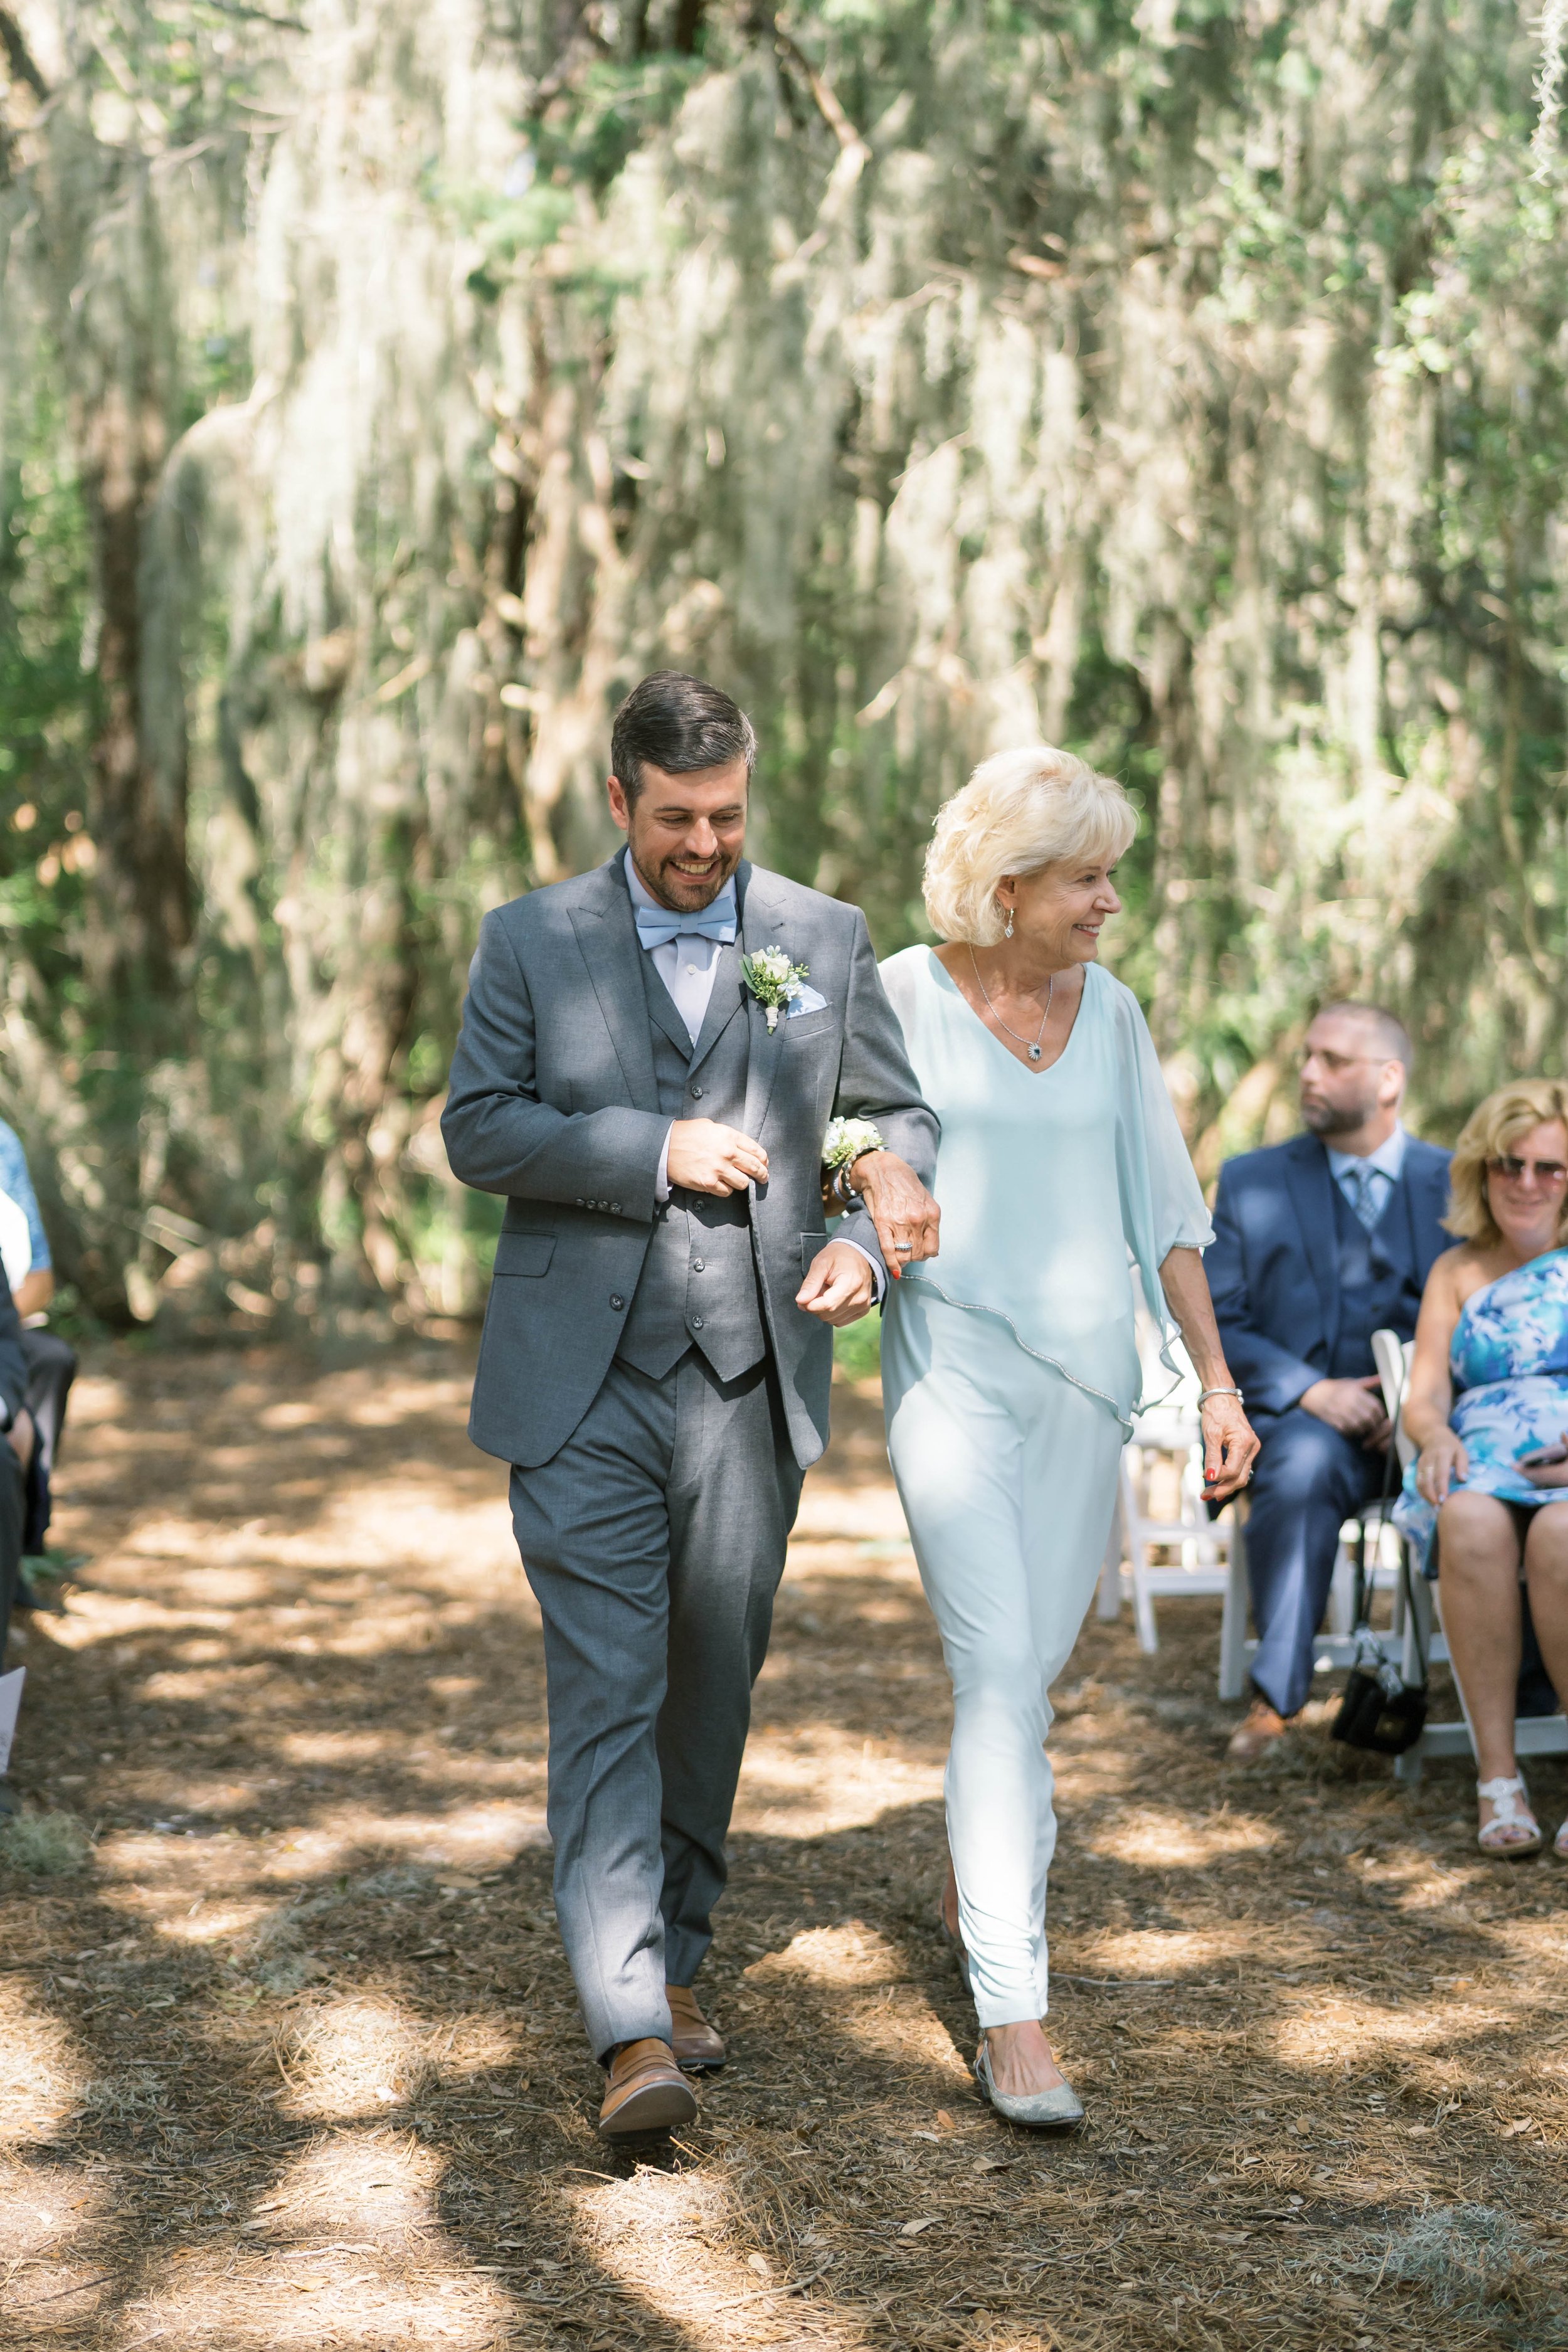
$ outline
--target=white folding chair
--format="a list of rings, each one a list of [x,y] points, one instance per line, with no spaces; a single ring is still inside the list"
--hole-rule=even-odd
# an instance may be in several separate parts
[[[1179,1405],[1156,1409],[1135,1419],[1133,1436],[1122,1453],[1116,1516],[1100,1577],[1100,1615],[1116,1616],[1121,1598],[1131,1598],[1140,1647],[1151,1655],[1159,1649],[1154,1601],[1159,1599],[1222,1594],[1226,1589],[1233,1524],[1227,1519],[1210,1523],[1203,1498],[1203,1447],[1197,1414]],[[1157,1517],[1153,1489],[1162,1462],[1169,1465],[1167,1478],[1174,1486],[1174,1517]],[[1156,1552],[1174,1553],[1174,1559],[1155,1559]]]
[[[1447,1643],[1441,1628],[1440,1582],[1414,1572],[1410,1580],[1415,1606],[1406,1617],[1401,1651],[1401,1672],[1406,1683],[1413,1684],[1421,1676],[1421,1662],[1453,1664]],[[1402,1341],[1396,1333],[1384,1329],[1373,1334],[1373,1347],[1402,1472],[1417,1451],[1404,1428],[1403,1403],[1415,1342]],[[1420,1739],[1395,1761],[1395,1777],[1410,1784],[1419,1780],[1425,1759],[1476,1754],[1474,1738],[1459,1676],[1453,1676],[1462,1712],[1460,1722],[1426,1723]],[[1513,1733],[1517,1756],[1568,1752],[1568,1716],[1561,1712],[1550,1717],[1517,1717]]]

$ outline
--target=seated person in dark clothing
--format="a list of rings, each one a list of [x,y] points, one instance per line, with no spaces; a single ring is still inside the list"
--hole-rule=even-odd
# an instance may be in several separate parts
[[[1205,1265],[1226,1354],[1262,1444],[1253,1477],[1245,1548],[1258,1645],[1251,1667],[1253,1702],[1229,1748],[1239,1761],[1255,1759],[1284,1734],[1310,1687],[1314,1638],[1326,1607],[1342,1523],[1383,1492],[1389,1432],[1370,1346],[1376,1328],[1413,1337],[1426,1275],[1450,1241],[1444,1230],[1449,1153],[1410,1137],[1398,1118],[1412,1058],[1408,1035],[1395,1017],[1374,1006],[1343,1002],[1323,1008],[1308,1029],[1300,1068],[1300,1106],[1306,1134],[1229,1161],[1221,1171]]]
[[[4,1666],[5,1643],[23,1549],[26,1475],[34,1448],[34,1430],[26,1404],[27,1376],[22,1348],[22,1329],[4,1272],[0,1267],[0,1431],[5,1432],[0,1443],[0,1667]]]
[[[67,1341],[40,1327],[41,1318],[53,1300],[55,1286],[51,1255],[20,1139],[10,1127],[0,1120],[0,1251],[16,1311],[23,1321],[21,1342],[28,1375],[26,1401],[37,1440],[29,1470],[24,1554],[36,1556],[43,1550],[50,1517],[52,1473],[68,1394],[77,1369],[77,1356]]]

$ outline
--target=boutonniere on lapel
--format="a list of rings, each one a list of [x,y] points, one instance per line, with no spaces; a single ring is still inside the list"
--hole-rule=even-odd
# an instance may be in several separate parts
[[[780,1015],[800,993],[810,971],[807,965],[793,963],[784,948],[774,945],[742,958],[742,972],[745,986],[764,1010],[769,1034],[775,1031]]]

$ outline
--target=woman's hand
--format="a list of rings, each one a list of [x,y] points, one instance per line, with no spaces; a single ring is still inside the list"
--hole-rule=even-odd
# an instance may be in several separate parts
[[[1419,1452],[1416,1468],[1416,1485],[1419,1495],[1434,1507],[1440,1507],[1455,1484],[1462,1483],[1468,1475],[1468,1463],[1466,1449],[1449,1427],[1441,1428]]]
[[[1518,1465],[1533,1486],[1543,1490],[1568,1486],[1568,1430],[1565,1430],[1554,1444],[1550,1444],[1521,1458]]]
[[[1247,1482],[1261,1443],[1245,1415],[1239,1398],[1218,1394],[1205,1399],[1200,1415],[1205,1448],[1205,1499],[1219,1504],[1233,1497]]]
[[[861,1154],[851,1165],[847,1180],[850,1189],[861,1195],[875,1224],[888,1272],[896,1280],[910,1264],[937,1256],[941,1209],[912,1170],[900,1156],[882,1150]]]

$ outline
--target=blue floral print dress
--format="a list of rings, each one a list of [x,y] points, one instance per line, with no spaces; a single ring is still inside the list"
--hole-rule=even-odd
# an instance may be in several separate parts
[[[1568,1500],[1568,1488],[1537,1488],[1518,1466],[1521,1457],[1557,1443],[1568,1428],[1568,1250],[1559,1249],[1542,1255],[1472,1294],[1461,1310],[1450,1344],[1450,1369],[1456,1399],[1449,1423],[1468,1452],[1468,1474],[1453,1487],[1490,1494],[1510,1504],[1531,1507]],[[1437,1514],[1415,1489],[1415,1463],[1411,1462],[1394,1514],[1395,1523],[1413,1546],[1426,1575],[1436,1575],[1434,1544]]]

